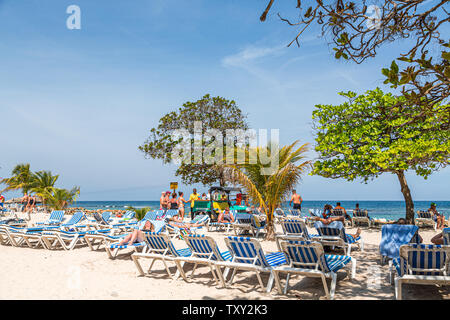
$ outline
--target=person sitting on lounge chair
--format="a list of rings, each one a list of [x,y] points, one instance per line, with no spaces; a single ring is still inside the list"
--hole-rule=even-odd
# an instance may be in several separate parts
[[[326,219],[330,217],[332,213],[332,209],[333,209],[331,205],[327,204],[324,207],[322,215],[324,219]]]
[[[436,228],[439,229],[443,229],[444,227],[444,219],[445,221],[444,215],[440,214],[436,209],[436,205],[435,203],[431,203],[430,207],[427,211],[432,214],[433,214],[433,219],[437,224]]]
[[[152,222],[148,220],[146,220],[144,224],[140,224],[143,226],[140,228],[136,229],[131,233],[123,238],[118,245],[121,246],[126,244],[131,245],[135,243],[143,242],[145,240],[145,236],[144,231],[150,232],[154,232],[155,228]]]
[[[178,216],[175,216],[171,218],[166,218],[167,225],[178,228],[187,229],[199,227],[203,226],[206,223],[202,222],[197,222],[200,221],[205,216],[202,215],[198,215],[197,217],[192,220],[191,221],[190,223],[186,222],[181,222],[176,218],[174,218]]]
[[[314,220],[317,221],[321,221],[324,225],[328,225],[335,221],[339,221],[343,223],[345,226],[345,217],[343,216],[334,216],[326,218],[315,217]],[[357,239],[360,235],[362,230],[359,228],[358,227],[356,234],[349,234],[355,239]]]
[[[218,221],[220,223],[227,223],[234,222],[234,218],[232,214],[229,209],[230,208],[226,208],[224,211],[219,214]]]

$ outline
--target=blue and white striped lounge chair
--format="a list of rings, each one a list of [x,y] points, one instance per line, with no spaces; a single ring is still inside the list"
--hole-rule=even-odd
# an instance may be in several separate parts
[[[321,218],[320,210],[319,209],[313,210],[315,209],[310,209],[308,210],[309,214],[310,215],[305,217],[307,225],[311,227],[313,226],[315,222],[317,217]]]
[[[366,210],[355,210],[357,209],[353,210],[352,225],[353,226],[357,225],[355,224],[360,224],[364,223],[368,225],[369,229],[370,228],[372,224],[372,220],[368,215],[368,211]]]
[[[173,218],[173,217],[178,215],[179,213],[178,209],[170,209],[166,211],[165,210],[164,218]]]
[[[279,294],[288,294],[290,275],[300,275],[308,277],[321,277],[326,295],[328,299],[334,299],[337,279],[337,272],[341,269],[345,267],[351,262],[351,279],[354,278],[356,270],[356,259],[349,256],[337,255],[328,255],[324,253],[323,247],[319,242],[303,241],[283,241],[281,244],[282,249],[286,256],[288,262],[288,266],[281,266],[273,269],[275,281]],[[283,292],[281,285],[280,278],[281,273],[287,273],[286,284]],[[331,277],[331,292],[329,292],[326,279]],[[347,276],[349,276],[349,270],[347,269]]]
[[[48,220],[44,222],[39,222],[35,223],[36,226],[51,225],[59,225],[62,223],[64,216],[64,211],[60,210],[58,211],[53,211],[50,216]]]
[[[131,210],[127,210],[121,218],[117,218],[113,219],[113,223],[132,223],[136,215],[135,211]]]
[[[56,226],[48,226],[32,228],[27,228],[11,226],[3,226],[2,228],[8,237],[9,243],[13,246],[19,247],[23,245],[23,244],[27,244],[30,248],[36,248],[40,245],[45,246],[41,241],[41,232],[44,231],[55,230],[59,228]]]
[[[324,224],[320,221],[316,221],[314,225],[319,235],[313,239],[319,242],[324,246],[339,247],[343,249],[346,255],[350,256],[352,247],[356,245],[362,251],[364,251],[364,244],[363,240],[361,236],[355,239],[352,236],[345,233],[345,229],[343,223],[340,221],[335,221],[327,225]]]
[[[232,258],[231,262],[217,262],[216,265],[224,267],[227,269],[233,269],[232,275],[229,281],[230,286],[233,283],[237,270],[243,270],[255,272],[260,286],[263,291],[265,287],[261,278],[260,273],[270,273],[270,275],[266,291],[270,292],[273,285],[273,275],[272,270],[276,267],[287,263],[284,254],[281,252],[277,252],[265,254],[261,247],[260,242],[256,239],[241,237],[226,237],[225,241],[230,251]],[[226,274],[220,278],[226,280]],[[222,286],[226,287],[226,283],[224,281]],[[220,271],[220,268],[216,269]]]
[[[142,259],[151,259],[151,264],[147,272],[149,274],[154,264],[157,260],[161,260],[163,263],[167,273],[171,278],[175,279],[179,276],[179,271],[173,276],[166,262],[173,262],[175,258],[191,257],[191,250],[188,248],[177,250],[173,244],[169,236],[165,234],[161,234],[152,232],[146,232],[146,239],[147,249],[145,253],[133,253],[132,258],[137,268],[140,275],[143,276],[146,274],[143,269],[139,260]],[[182,268],[184,263],[182,263],[181,266]]]
[[[146,242],[144,241],[131,244],[123,245],[119,245],[120,241],[118,242],[111,243],[108,238],[105,237],[105,249],[110,259],[115,259],[117,256],[120,250],[127,249],[133,249],[133,252],[139,249],[142,249],[144,253],[145,252],[146,246]],[[155,233],[160,233],[164,231],[166,226],[165,222],[163,221],[158,220],[156,221],[151,221],[155,228]]]
[[[296,217],[300,218],[301,216],[301,211],[297,209],[289,209],[288,212],[289,212],[288,216],[291,220],[293,218],[291,217]]]
[[[60,230],[53,231],[46,231],[42,232],[41,238],[48,250],[58,249],[61,248],[67,251],[72,250],[76,247],[76,245],[83,242],[84,238],[85,232],[71,232]]]
[[[396,275],[395,280],[395,295],[398,300],[402,300],[402,283],[409,283],[430,285],[450,285],[450,246],[444,246],[415,244],[410,245],[404,245],[400,247],[400,257],[393,260],[393,266],[391,272],[391,284],[392,282],[392,276],[395,268]]]
[[[274,217],[277,223],[281,223],[287,216],[283,209],[279,208],[277,208],[274,212]]]
[[[319,236],[314,234],[310,235],[309,233],[304,220],[302,219],[291,219],[282,221],[281,226],[282,224],[283,235],[276,235],[276,241],[278,249],[281,250],[281,244],[280,246],[281,241],[285,240],[289,240],[308,241],[313,239],[313,238]]]
[[[236,214],[234,223],[232,225],[236,236],[240,234],[241,233],[251,232],[252,228],[253,230],[252,224],[253,216],[252,214],[244,213],[240,213]]]
[[[436,222],[433,218],[433,214],[431,212],[425,211],[417,211],[417,217],[415,220],[417,226],[432,226],[434,229],[435,231],[437,228],[437,220]]]
[[[400,246],[412,243],[417,243],[416,238],[417,233],[419,229],[417,226],[411,225],[406,225],[388,224],[383,226],[382,227],[382,238],[379,247],[381,258],[381,264],[385,264],[387,260],[391,260],[399,257],[400,251]]]
[[[450,246],[450,228],[445,228],[444,230],[443,228],[443,233],[444,245],[446,245]]]
[[[85,227],[86,226],[81,226],[79,225],[81,221],[85,220],[86,218],[83,212],[76,212],[67,223],[65,223],[61,224],[61,228],[66,231],[69,231],[76,230],[81,227]]]
[[[220,251],[214,239],[208,236],[200,235],[190,235],[185,237],[185,241],[191,251],[191,255],[186,257],[179,257],[174,259],[174,260],[183,279],[188,282],[188,279],[181,263],[193,263],[194,265],[190,278],[192,279],[199,263],[209,266],[210,270],[215,281],[216,285],[225,284],[224,278],[220,268],[216,266],[216,263],[222,262],[231,261],[231,255],[229,251]]]

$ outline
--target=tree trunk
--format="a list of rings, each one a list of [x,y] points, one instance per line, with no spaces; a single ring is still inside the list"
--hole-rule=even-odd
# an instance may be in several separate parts
[[[396,173],[401,186],[401,191],[404,197],[406,206],[406,219],[408,224],[415,224],[415,219],[414,204],[406,179],[404,172],[405,171],[398,171]]]
[[[274,241],[275,239],[275,230],[274,221],[273,210],[269,209],[269,213],[267,215],[266,234],[266,240],[270,241]]]

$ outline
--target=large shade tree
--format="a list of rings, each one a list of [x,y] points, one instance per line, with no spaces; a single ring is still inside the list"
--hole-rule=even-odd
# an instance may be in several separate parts
[[[431,173],[444,167],[449,164],[450,154],[450,131],[441,129],[442,124],[450,122],[450,116],[448,112],[448,105],[435,104],[430,107],[433,112],[433,117],[429,117],[422,122],[415,122],[411,123],[405,114],[416,114],[421,112],[421,107],[410,102],[403,96],[397,96],[383,93],[379,88],[358,96],[354,92],[339,93],[349,101],[339,105],[317,105],[313,113],[313,126],[315,134],[316,144],[315,149],[319,155],[319,159],[314,163],[313,174],[335,179],[342,178],[352,181],[356,179],[361,179],[365,182],[375,178],[384,173],[391,173],[396,175],[399,181],[406,206],[406,218],[409,223],[414,223],[414,204],[405,174],[408,170],[413,171],[418,175],[427,178]]]
[[[150,135],[146,142],[138,148],[148,157],[161,160],[166,164],[171,163],[176,149],[182,143],[190,143],[194,151],[194,145],[197,146],[198,141],[194,141],[194,135],[195,123],[201,122],[202,126],[201,130],[201,134],[205,134],[207,130],[214,129],[218,130],[222,135],[223,139],[220,143],[224,146],[227,144],[225,139],[227,130],[248,130],[248,125],[246,121],[246,117],[234,101],[219,97],[212,97],[208,94],[201,99],[194,102],[186,102],[176,111],[171,112],[163,116],[160,120],[158,126],[150,130]],[[192,161],[183,161],[176,171],[176,176],[180,176],[183,182],[187,184],[200,183],[207,185],[218,183],[223,187],[226,182],[221,165],[211,164],[204,161],[197,163],[193,161],[194,153],[192,153]],[[174,130],[186,130],[189,134],[188,140],[173,136]],[[203,150],[207,145],[204,140],[200,145],[200,149]],[[217,155],[218,159],[222,159],[224,155]]]
[[[301,178],[307,171],[310,167],[312,162],[305,160],[305,154],[308,150],[308,143],[298,146],[299,142],[297,141],[292,144],[281,148],[270,145],[264,147],[250,148],[240,151],[244,153],[248,161],[242,164],[225,165],[226,173],[229,182],[241,185],[250,198],[252,202],[262,208],[267,218],[267,223],[266,227],[268,240],[273,240],[275,235],[274,228],[274,212],[283,202],[287,200],[291,192],[299,182]],[[263,163],[279,163],[276,167],[266,171],[268,165]],[[269,161],[265,160],[261,161],[261,154],[267,155]],[[253,155],[257,155],[257,161],[253,162],[249,160]]]

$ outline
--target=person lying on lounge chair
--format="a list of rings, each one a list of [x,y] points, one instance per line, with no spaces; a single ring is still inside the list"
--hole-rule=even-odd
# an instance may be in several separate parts
[[[335,221],[339,221],[343,223],[345,226],[345,217],[343,216],[334,216],[332,217],[325,218],[315,217],[314,220],[317,221],[321,221],[324,225],[328,225],[333,222]],[[348,234],[351,236],[355,239],[357,239],[360,235],[362,230],[359,228],[358,227],[356,234]]]
[[[234,222],[234,218],[232,214],[229,209],[230,208],[226,208],[224,211],[219,214],[218,221],[220,223],[227,223]]]
[[[178,216],[176,216],[172,218],[167,218],[166,221],[168,225],[174,227],[178,228],[187,229],[193,228],[200,227],[204,225],[204,222],[197,222],[203,217],[202,215],[198,215],[197,217],[193,219],[190,223],[186,222],[180,222],[178,219],[174,218]]]
[[[131,233],[126,236],[120,241],[119,246],[126,245],[126,244],[131,245],[135,243],[143,242],[145,240],[145,236],[144,232],[147,231],[154,232],[155,228],[153,224],[153,223],[148,220],[146,220],[141,230],[140,228],[136,229]]]
[[[433,215],[433,219],[437,224],[437,229],[443,229],[445,220],[444,215],[439,213],[436,208],[436,204],[435,203],[431,203],[430,208],[427,210]]]

